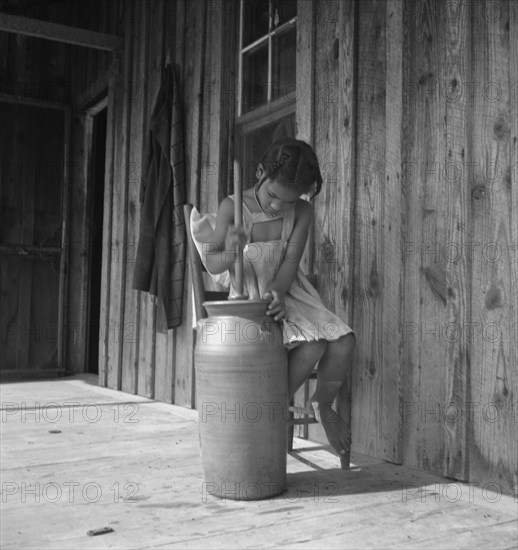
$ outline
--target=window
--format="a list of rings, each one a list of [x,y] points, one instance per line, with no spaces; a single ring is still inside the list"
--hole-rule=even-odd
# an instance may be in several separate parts
[[[242,164],[244,188],[250,187],[255,181],[256,167],[267,147],[277,138],[295,135],[296,79],[296,38],[297,0],[241,0],[239,44],[238,109],[236,123],[237,148],[235,154]]]

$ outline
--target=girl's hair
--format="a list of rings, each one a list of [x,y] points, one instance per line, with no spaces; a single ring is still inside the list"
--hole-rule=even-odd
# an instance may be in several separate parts
[[[275,141],[270,148],[264,155],[261,161],[264,167],[267,176],[273,179],[280,176],[283,184],[303,192],[308,192],[316,182],[316,189],[311,198],[315,196],[320,192],[322,185],[322,178],[317,157],[310,145],[303,141],[287,137]]]

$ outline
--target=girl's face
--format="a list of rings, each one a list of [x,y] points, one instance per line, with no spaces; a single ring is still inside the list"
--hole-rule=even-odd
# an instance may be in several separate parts
[[[302,193],[300,193],[292,188],[282,183],[277,179],[272,179],[268,178],[259,186],[258,193],[258,197],[264,211],[269,215],[273,216],[279,214],[288,206],[295,203],[300,197]]]

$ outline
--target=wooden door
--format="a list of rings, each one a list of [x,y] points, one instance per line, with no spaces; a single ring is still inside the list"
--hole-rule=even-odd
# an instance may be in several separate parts
[[[32,103],[16,103],[1,101],[0,106],[0,118],[2,125],[0,144],[0,325],[1,332],[0,349],[0,374],[3,378],[12,377],[36,378],[66,372],[62,363],[63,350],[62,346],[64,326],[64,297],[66,185],[65,140],[69,118],[67,109]]]

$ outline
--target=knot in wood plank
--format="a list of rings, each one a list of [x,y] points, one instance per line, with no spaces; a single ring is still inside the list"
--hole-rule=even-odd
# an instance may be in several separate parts
[[[511,131],[510,132],[509,118],[507,114],[500,113],[494,122],[493,131],[494,138],[498,141],[508,141],[510,137]]]
[[[502,294],[500,289],[493,285],[492,285],[486,294],[485,301],[485,306],[488,310],[492,310],[497,308],[502,307]]]
[[[472,198],[475,200],[480,200],[485,198],[487,193],[487,189],[485,185],[481,184],[479,184],[474,187],[471,193]]]

